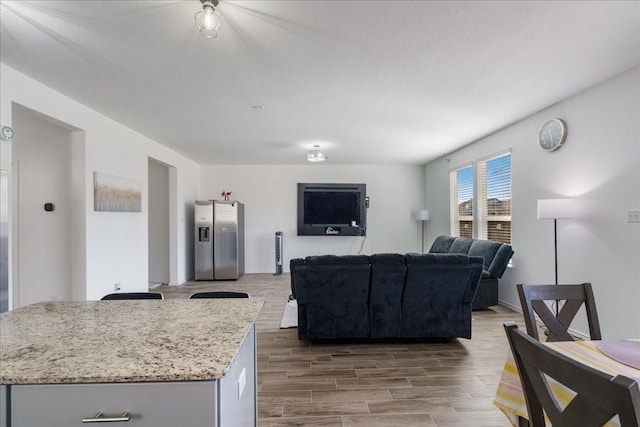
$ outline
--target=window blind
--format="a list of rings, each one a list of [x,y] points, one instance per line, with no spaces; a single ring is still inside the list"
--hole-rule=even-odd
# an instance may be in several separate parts
[[[451,235],[472,238],[474,234],[474,226],[473,213],[474,195],[473,166],[470,165],[450,172],[451,234]]]
[[[456,236],[493,240],[510,244],[512,219],[511,206],[512,193],[511,180],[511,152],[509,151],[485,159],[479,160],[470,165],[454,170],[450,172],[450,221],[451,235]]]
[[[477,163],[478,201],[477,221],[478,237],[482,239],[487,239],[511,244],[511,153],[507,152]]]

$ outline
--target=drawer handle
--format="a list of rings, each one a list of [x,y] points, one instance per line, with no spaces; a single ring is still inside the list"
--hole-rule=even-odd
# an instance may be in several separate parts
[[[128,422],[130,419],[129,413],[125,412],[119,416],[109,417],[105,416],[102,412],[98,412],[94,417],[88,418],[83,418],[82,423],[90,423],[113,422]]]

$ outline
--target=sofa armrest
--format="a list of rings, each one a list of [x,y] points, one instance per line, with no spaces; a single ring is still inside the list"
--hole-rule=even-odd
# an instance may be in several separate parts
[[[502,243],[488,240],[473,240],[468,252],[468,256],[473,256],[482,257],[483,261],[483,269],[491,273],[490,269],[490,265],[491,265],[499,248],[503,245]]]
[[[469,287],[467,288],[463,298],[463,302],[471,304],[473,301],[477,292],[481,278],[483,270],[482,268],[483,264],[483,258],[476,256],[469,256],[469,263],[471,266],[471,270],[469,282]]]
[[[291,290],[291,294],[295,300],[297,298],[296,287],[296,276],[300,273],[299,269],[304,267],[305,264],[304,259],[299,258],[295,258],[290,260],[290,272]]]
[[[492,277],[501,278],[508,265],[509,262],[514,252],[510,245],[502,244],[496,253],[488,269],[488,270]]]

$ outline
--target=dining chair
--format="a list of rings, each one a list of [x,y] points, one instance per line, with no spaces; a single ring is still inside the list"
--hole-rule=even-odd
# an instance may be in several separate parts
[[[614,376],[609,375],[578,362],[554,350],[518,329],[515,323],[511,322],[503,324],[516,363],[523,389],[529,417],[529,427],[545,427],[545,414],[554,427],[600,427],[617,415],[622,427],[638,427],[640,418],[640,389],[636,380],[620,375]],[[549,377],[574,391],[576,394],[569,404],[563,408],[559,403],[549,383]]]
[[[210,291],[208,292],[198,292],[191,295],[189,299],[214,298],[249,298],[249,294],[244,292],[224,291]]]
[[[134,300],[149,299],[160,300],[164,299],[163,294],[155,292],[120,292],[118,293],[111,293],[106,295],[101,298],[101,300]]]
[[[523,312],[527,333],[535,339],[539,339],[537,322],[535,316],[536,314],[548,329],[547,341],[574,341],[573,337],[569,334],[568,330],[579,309],[584,304],[586,311],[591,340],[602,340],[594,296],[589,282],[581,284],[549,285],[517,284],[517,289]],[[556,317],[544,301],[564,301]]]

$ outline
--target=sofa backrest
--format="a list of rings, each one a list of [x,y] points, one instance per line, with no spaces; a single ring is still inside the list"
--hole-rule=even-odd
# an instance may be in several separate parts
[[[483,270],[488,271],[491,264],[499,248],[503,244],[487,240],[472,240],[472,242],[467,253],[470,256],[478,256],[483,258]]]
[[[454,240],[449,250],[449,253],[456,254],[467,254],[474,240],[474,239],[459,237]]]
[[[429,251],[431,253],[440,253],[463,254],[470,256],[479,256],[483,258],[483,270],[487,272],[489,277],[501,278],[514,252],[510,245],[494,241],[442,235],[436,238]]]
[[[471,305],[478,286],[482,269],[482,259],[478,257],[470,257],[460,254],[406,254],[405,259],[407,270],[404,292],[402,298],[402,320],[403,336],[408,337],[431,336],[435,337],[458,336],[465,336],[470,337],[471,315]]]
[[[445,235],[437,236],[428,252],[431,253],[449,253],[451,246],[456,239],[456,237],[452,236]]]
[[[318,255],[316,256],[306,256],[305,261],[306,265],[356,265],[369,264],[370,260],[368,255]]]
[[[405,256],[400,254],[375,254],[370,256],[371,266],[371,279],[369,312],[370,318],[371,338],[389,338],[402,336],[401,321],[401,303],[407,268],[405,264]]]
[[[343,255],[345,256],[324,255],[306,257],[304,269],[298,268],[295,273],[296,295],[299,306],[306,305],[306,324],[297,326],[307,328],[307,332],[312,331],[315,338],[368,338],[370,329],[368,308],[369,300],[370,276],[370,261],[368,256]],[[306,336],[306,332],[299,330],[299,335]]]

